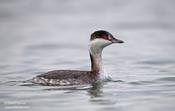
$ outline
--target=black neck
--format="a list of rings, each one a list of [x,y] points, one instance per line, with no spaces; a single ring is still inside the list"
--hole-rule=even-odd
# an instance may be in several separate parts
[[[94,55],[90,53],[91,65],[91,71],[94,72],[98,73],[102,70],[101,61],[101,54],[99,55]]]

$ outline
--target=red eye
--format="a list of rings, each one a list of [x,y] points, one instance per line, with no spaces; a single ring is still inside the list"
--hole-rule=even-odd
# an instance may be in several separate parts
[[[111,36],[110,36],[108,36],[108,40],[110,40],[111,42],[112,38]]]

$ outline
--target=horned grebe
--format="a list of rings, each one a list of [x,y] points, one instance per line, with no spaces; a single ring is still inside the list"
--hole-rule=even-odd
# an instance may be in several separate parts
[[[87,71],[69,70],[56,70],[47,72],[43,74],[37,76],[32,79],[32,82],[39,84],[46,85],[74,85],[87,84],[95,82],[102,79],[100,78],[105,75],[104,74],[102,66],[102,52],[103,48],[111,44],[116,43],[123,43],[123,41],[118,39],[114,38],[112,34],[108,32],[103,30],[98,30],[100,31],[95,31],[95,32],[91,34],[90,42],[89,47],[89,51],[91,62],[91,71]]]

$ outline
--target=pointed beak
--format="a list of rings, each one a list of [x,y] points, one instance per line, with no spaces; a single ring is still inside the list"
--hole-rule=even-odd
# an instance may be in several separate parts
[[[112,43],[124,43],[124,41],[114,38],[110,41],[112,41]]]

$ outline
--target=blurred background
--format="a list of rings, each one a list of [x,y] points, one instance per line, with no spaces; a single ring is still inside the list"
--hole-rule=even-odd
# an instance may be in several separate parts
[[[58,110],[66,111],[70,110],[99,111],[156,111],[174,111],[175,105],[175,37],[175,1],[171,0],[92,0],[94,1],[72,0],[0,0],[0,90],[0,110],[30,110],[34,111],[41,110],[45,111],[50,110]],[[110,31],[114,36],[126,42],[120,45],[113,45],[105,49],[103,57],[105,68],[114,80],[122,82],[110,82],[99,89],[94,88],[79,90],[46,90],[48,87],[37,86],[33,85],[24,85],[22,81],[30,79],[37,75],[50,70],[61,69],[73,69],[90,70],[90,62],[88,52],[88,42],[91,33],[100,29]]]

